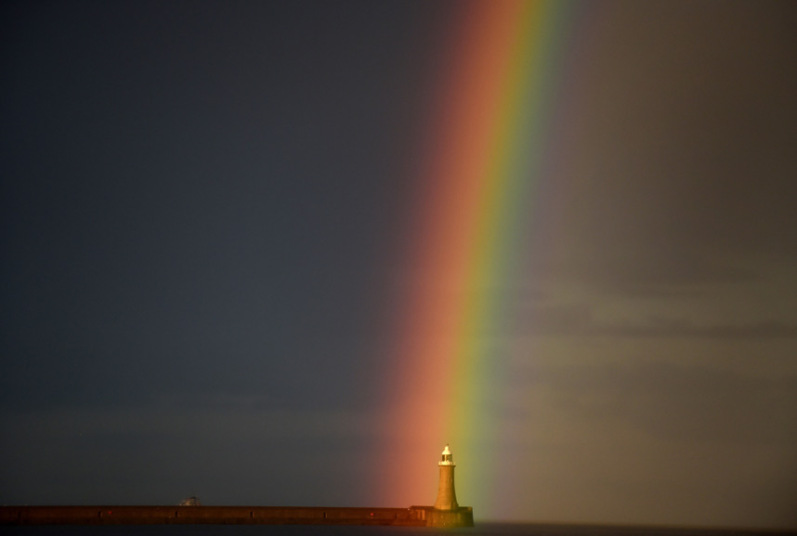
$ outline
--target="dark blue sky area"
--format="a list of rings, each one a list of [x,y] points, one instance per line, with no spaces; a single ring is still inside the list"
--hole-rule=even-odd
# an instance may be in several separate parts
[[[376,325],[373,312],[383,306],[377,293],[397,235],[397,219],[406,196],[416,124],[432,82],[433,55],[425,52],[434,41],[435,27],[444,23],[440,5],[410,7],[392,3],[341,5],[135,3],[111,5],[77,3],[60,5],[13,5],[4,7],[3,160],[4,344],[9,360],[2,398],[11,406],[130,402],[177,390],[199,396],[208,389],[266,391],[277,405],[345,403],[373,397],[359,388],[342,390],[320,378],[357,374]],[[314,370],[319,381],[308,383],[303,370]]]

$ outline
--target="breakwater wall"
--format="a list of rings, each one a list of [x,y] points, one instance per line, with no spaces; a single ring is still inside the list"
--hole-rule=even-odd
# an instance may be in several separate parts
[[[132,525],[155,524],[279,524],[427,526],[434,527],[473,526],[473,515],[470,506],[450,511],[436,510],[432,507],[418,506],[407,508],[316,507],[217,506],[115,506],[0,506],[0,525]]]

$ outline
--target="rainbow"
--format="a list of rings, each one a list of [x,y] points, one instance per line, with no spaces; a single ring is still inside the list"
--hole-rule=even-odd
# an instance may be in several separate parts
[[[572,6],[571,2],[485,1],[460,2],[445,53],[448,71],[443,73],[428,139],[424,143],[427,153],[421,167],[421,188],[409,230],[411,274],[396,325],[395,360],[400,363],[389,395],[392,414],[388,435],[393,458],[384,460],[382,501],[391,504],[416,504],[432,499],[436,484],[433,461],[444,443],[450,443],[460,466],[466,468],[467,478],[458,478],[458,494],[465,503],[490,510],[493,483],[489,477],[496,461],[489,456],[498,431],[491,396],[500,387],[501,361],[494,358],[495,343],[507,327],[510,295],[506,283],[522,269],[519,234],[535,205],[535,188],[545,170],[546,135],[555,105],[554,93],[561,78],[561,53]]]

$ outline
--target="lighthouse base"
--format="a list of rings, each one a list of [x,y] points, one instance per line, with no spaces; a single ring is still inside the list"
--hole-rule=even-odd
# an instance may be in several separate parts
[[[427,506],[412,506],[410,509],[417,518],[424,521],[424,525],[428,527],[474,527],[473,511],[472,507],[460,507],[450,510],[442,510]]]

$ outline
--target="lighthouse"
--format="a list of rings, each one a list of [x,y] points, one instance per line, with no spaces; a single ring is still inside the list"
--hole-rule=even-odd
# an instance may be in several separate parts
[[[454,483],[454,472],[455,464],[448,444],[447,443],[442,453],[441,459],[438,463],[439,469],[439,482],[437,498],[434,504],[434,508],[438,510],[457,510],[459,507],[456,498]]]

